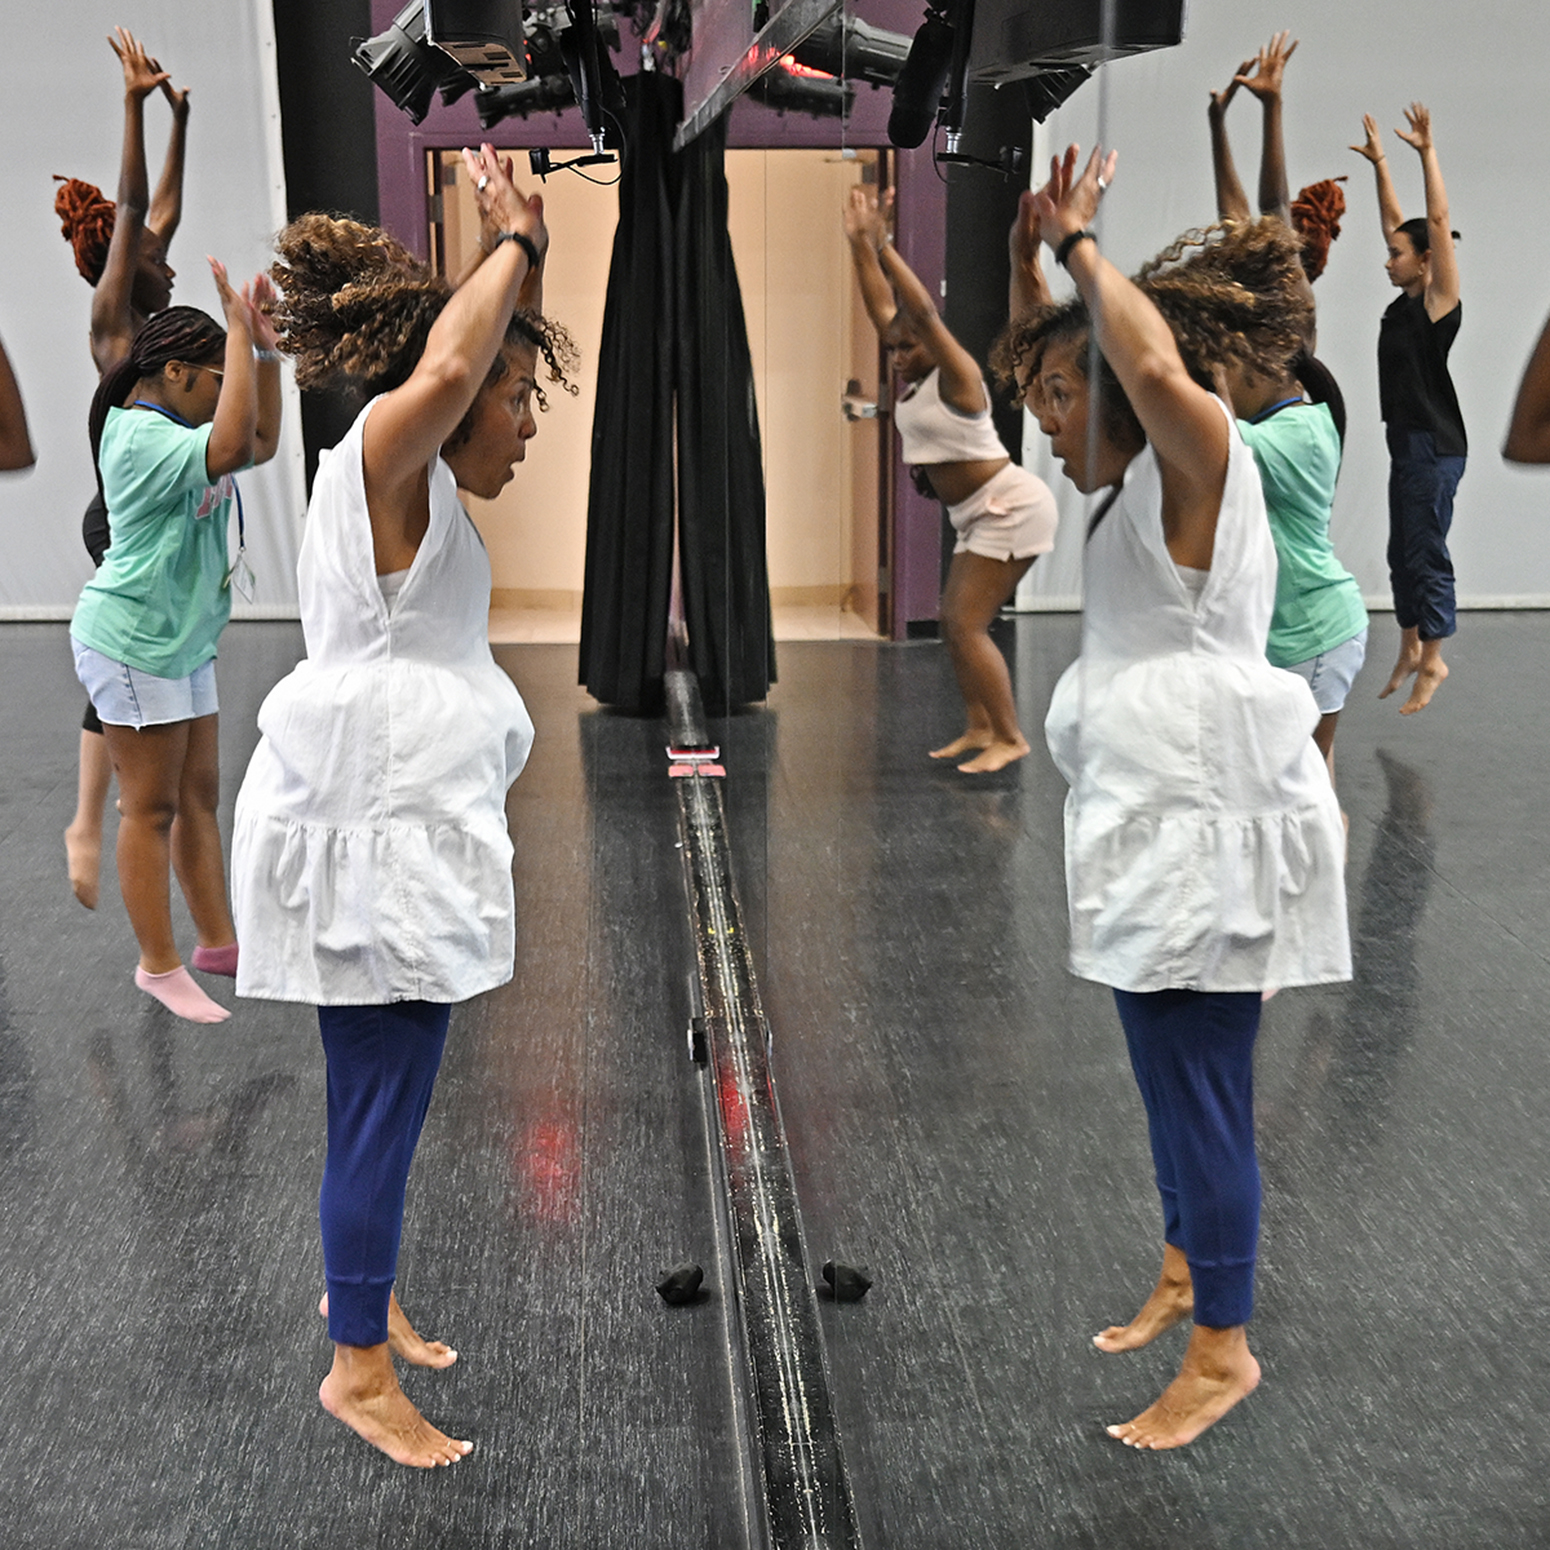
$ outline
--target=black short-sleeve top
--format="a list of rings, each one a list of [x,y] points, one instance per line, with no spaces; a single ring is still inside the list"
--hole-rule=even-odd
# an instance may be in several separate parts
[[[1468,451],[1463,419],[1446,360],[1462,323],[1462,302],[1435,322],[1427,314],[1424,297],[1401,294],[1384,313],[1380,329],[1378,353],[1381,412],[1386,425],[1393,430],[1431,432],[1438,456],[1464,456]]]

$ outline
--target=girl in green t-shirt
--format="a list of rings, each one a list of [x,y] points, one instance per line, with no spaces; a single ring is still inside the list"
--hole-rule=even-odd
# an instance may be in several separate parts
[[[234,976],[238,951],[228,903],[216,808],[219,789],[217,712],[213,668],[217,640],[230,609],[227,531],[233,472],[270,459],[277,448],[281,405],[276,335],[264,312],[274,293],[263,276],[239,293],[229,285],[223,266],[211,260],[227,327],[194,308],[167,308],[140,328],[124,360],[104,376],[93,401],[89,427],[113,537],[101,568],[85,587],[70,626],[78,673],[98,712],[121,793],[117,859],[122,895],[141,951],[134,982],[181,1017],[208,1024],[230,1016],[190,976],[174,943],[168,877],[174,865],[198,935],[194,968]]]

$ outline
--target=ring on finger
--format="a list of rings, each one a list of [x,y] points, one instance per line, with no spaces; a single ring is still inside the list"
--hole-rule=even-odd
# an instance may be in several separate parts
[[[1104,192],[1109,185],[1109,181],[1101,176],[1097,180],[1097,187],[1100,193]]]
[[[476,184],[476,191],[482,193],[486,190],[491,180],[488,174],[480,176]]]

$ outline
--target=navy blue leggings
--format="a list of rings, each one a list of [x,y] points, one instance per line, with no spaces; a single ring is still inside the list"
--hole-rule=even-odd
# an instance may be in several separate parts
[[[1194,1323],[1219,1330],[1247,1323],[1251,1315],[1260,1205],[1260,1181],[1255,1148],[1253,1110],[1253,1052],[1262,1006],[1261,993],[1210,993],[1181,990],[1137,993],[1115,990],[1115,998],[1147,1116],[1157,1182],[1163,1205],[1165,1241],[1185,1253],[1194,1286]]]
[[[1389,483],[1390,534],[1387,554],[1397,622],[1402,629],[1416,628],[1421,641],[1441,640],[1456,631],[1454,573],[1446,540],[1451,526],[1455,493],[1465,467],[1464,456],[1439,456],[1430,432],[1387,430],[1391,464]]]
[[[386,1341],[389,1300],[396,1272],[408,1174],[439,1069],[450,1017],[449,1005],[409,1001],[377,1006],[319,1006],[318,1014],[327,1067],[327,1152],[319,1203],[329,1304],[328,1333],[336,1343],[366,1347]]]

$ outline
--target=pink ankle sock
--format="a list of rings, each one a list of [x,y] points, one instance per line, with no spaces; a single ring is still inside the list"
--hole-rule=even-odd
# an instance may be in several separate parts
[[[203,972],[235,978],[238,964],[238,944],[234,942],[225,946],[212,948],[199,945],[194,948],[191,961],[192,967]]]
[[[231,1014],[207,996],[192,978],[185,967],[181,966],[165,974],[150,974],[140,967],[136,969],[134,979],[137,986],[161,1002],[178,1016],[195,1023],[210,1024],[227,1020]]]

